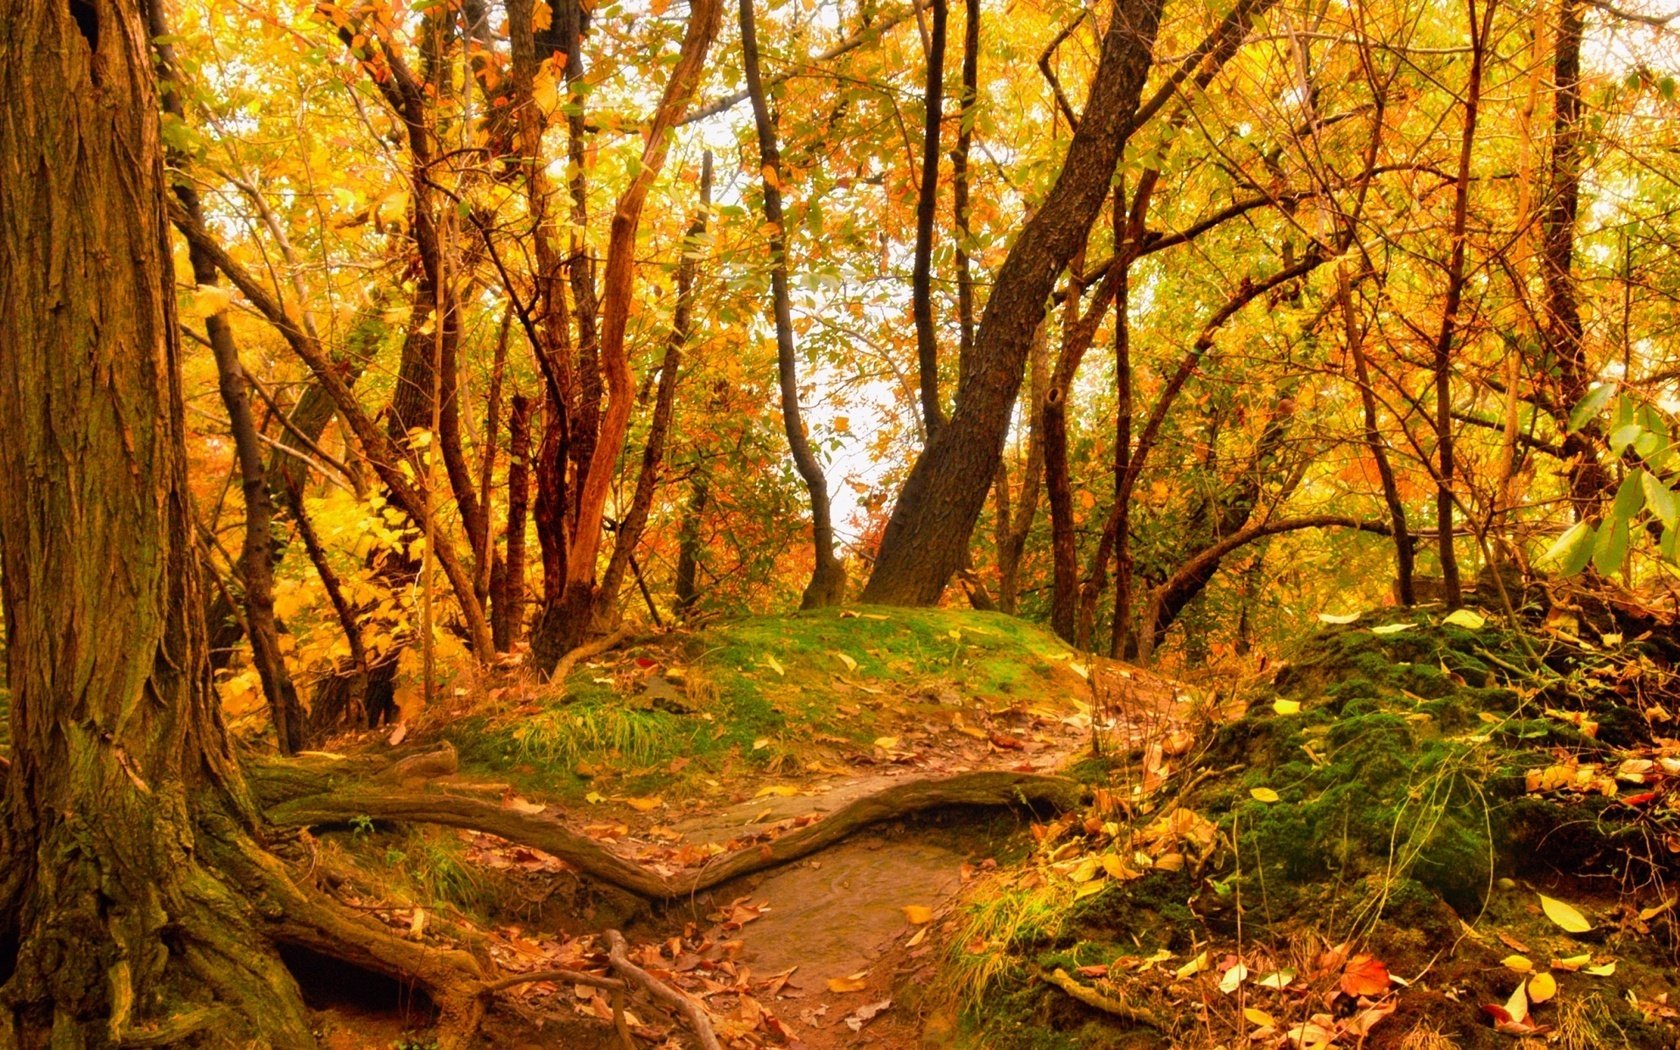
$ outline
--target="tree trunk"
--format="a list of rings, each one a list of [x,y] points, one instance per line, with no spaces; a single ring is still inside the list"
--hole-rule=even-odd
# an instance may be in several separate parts
[[[1599,424],[1593,419],[1577,430],[1568,426],[1570,412],[1587,394],[1593,373],[1585,353],[1573,268],[1580,185],[1581,147],[1580,55],[1583,31],[1581,0],[1560,0],[1553,56],[1554,114],[1551,141],[1550,187],[1542,220],[1541,268],[1545,291],[1545,324],[1541,333],[1550,361],[1556,365],[1558,394],[1552,409],[1563,433],[1571,499],[1578,521],[1590,518],[1612,481],[1598,460]]]
[[[948,0],[931,0],[932,23],[928,39],[927,64],[924,98],[924,141],[916,214],[916,234],[912,280],[912,303],[918,352],[920,393],[925,433],[931,437],[944,423],[938,368],[938,345],[932,299],[932,254],[938,194],[943,92],[944,57],[947,37]]]
[[[307,746],[303,709],[281,652],[273,602],[273,505],[267,483],[265,463],[238,349],[225,307],[217,307],[204,318],[205,331],[217,368],[219,393],[228,414],[244,502],[245,526],[239,573],[243,589],[245,619],[251,643],[252,656],[270,711],[279,751],[287,756]],[[165,111],[184,120],[183,93],[160,4],[152,4],[149,15]],[[189,260],[195,284],[202,288],[219,284],[218,271],[203,248],[189,245]],[[197,189],[182,180],[173,189],[184,210],[197,221],[204,221]]]
[[[314,1045],[296,985],[257,930],[249,904],[205,860],[212,847],[199,818],[218,820],[228,838],[240,838],[251,811],[221,725],[210,680],[183,442],[179,359],[155,92],[147,27],[134,0],[78,0],[74,3],[0,2],[0,90],[9,108],[0,130],[0,199],[0,305],[8,321],[0,333],[0,526],[13,734],[0,826],[0,943],[16,949],[0,962],[0,1044],[108,1047],[157,1031],[172,1045],[188,1041],[188,1008],[214,1000],[229,1008],[215,1016],[220,1040],[302,1048]]]
[[[530,461],[532,398],[516,393],[511,400],[509,431],[509,452],[507,510],[504,541],[504,554],[492,605],[492,630],[498,652],[507,652],[523,634],[525,594],[526,556],[526,527],[530,486]]]
[[[1106,32],[1090,97],[1053,188],[1022,231],[1001,268],[976,335],[972,369],[960,378],[953,416],[920,454],[899,496],[863,598],[872,602],[921,606],[935,602],[963,560],[968,541],[995,475],[1034,330],[1042,319],[1055,279],[1085,240],[1101,208],[1125,142],[1132,130],[1164,0],[1117,0]]]
[[[801,607],[807,609],[834,605],[843,600],[846,582],[845,571],[835,554],[830,499],[825,474],[807,438],[800,410],[796,363],[788,285],[787,242],[782,213],[779,148],[760,73],[752,0],[740,0],[740,23],[744,69],[754,113],[760,160],[764,175],[763,196],[766,221],[770,229],[772,306],[777,337],[779,390],[784,427],[796,467],[807,488],[812,514],[813,574],[802,595]]]
[[[1414,571],[1414,553],[1407,525],[1405,508],[1379,427],[1376,400],[1364,343],[1363,327],[1354,306],[1352,287],[1344,264],[1338,264],[1338,293],[1348,348],[1355,367],[1356,381],[1361,399],[1366,445],[1376,464],[1390,518],[1395,544],[1397,593],[1402,606],[1409,607],[1415,604],[1413,581]]]
[[[1455,470],[1451,407],[1451,356],[1466,278],[1465,265],[1471,163],[1476,133],[1484,60],[1496,0],[1484,0],[1483,17],[1478,21],[1477,0],[1467,0],[1471,37],[1471,59],[1468,81],[1463,101],[1464,113],[1457,167],[1450,250],[1446,288],[1440,325],[1434,348],[1435,423],[1438,449],[1436,511],[1438,548],[1447,607],[1454,610],[1462,604],[1462,591],[1453,542],[1453,477]]]

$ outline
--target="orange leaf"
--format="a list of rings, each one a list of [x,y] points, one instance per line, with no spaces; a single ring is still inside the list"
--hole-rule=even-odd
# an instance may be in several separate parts
[[[1341,977],[1340,986],[1345,993],[1352,997],[1381,995],[1387,991],[1390,985],[1390,978],[1386,966],[1379,960],[1368,954],[1359,954],[1350,959]]]

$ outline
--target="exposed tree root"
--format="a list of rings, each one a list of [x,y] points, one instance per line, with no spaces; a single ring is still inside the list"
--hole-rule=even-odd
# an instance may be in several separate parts
[[[629,638],[631,634],[630,628],[622,625],[609,634],[599,639],[576,647],[560,658],[552,672],[548,673],[547,680],[563,686],[566,679],[577,664],[608,652]]]
[[[271,804],[267,818],[278,826],[338,825],[361,818],[431,823],[481,831],[547,852],[586,874],[649,900],[668,901],[696,894],[741,877],[796,860],[826,848],[871,825],[936,808],[955,805],[1044,805],[1063,810],[1078,804],[1083,790],[1077,782],[1061,777],[984,770],[897,784],[853,801],[820,820],[770,841],[720,857],[696,873],[666,876],[617,855],[546,813],[528,814],[479,799],[435,790],[408,790],[359,785]]]
[[[1152,1028],[1163,1033],[1167,1031],[1161,1020],[1148,1010],[1131,1006],[1085,985],[1059,968],[1042,978],[1048,983],[1060,989],[1078,1001],[1135,1025]]]
[[[625,940],[618,930],[607,930],[605,934],[612,968],[642,988],[654,998],[677,1009],[685,1016],[704,1050],[722,1050],[710,1022],[710,1016],[702,1004],[649,974],[629,959]]]

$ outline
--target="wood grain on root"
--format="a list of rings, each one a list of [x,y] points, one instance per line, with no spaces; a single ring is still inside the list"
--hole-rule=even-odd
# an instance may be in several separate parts
[[[343,824],[360,818],[439,824],[484,832],[546,852],[588,875],[649,900],[672,900],[696,894],[749,874],[791,862],[834,845],[860,829],[932,809],[958,805],[992,806],[1041,805],[1064,810],[1079,804],[1083,789],[1076,781],[1054,776],[981,770],[897,784],[852,801],[812,824],[715,859],[697,872],[665,876],[610,851],[549,813],[525,813],[480,799],[436,790],[405,790],[366,785],[293,799],[271,807],[266,816],[277,826],[309,826]]]

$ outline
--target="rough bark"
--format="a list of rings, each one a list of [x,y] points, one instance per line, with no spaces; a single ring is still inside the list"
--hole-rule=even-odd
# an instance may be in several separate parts
[[[1044,314],[1055,279],[1083,243],[1103,203],[1123,146],[1133,127],[1161,12],[1162,0],[1120,0],[1114,6],[1086,108],[1052,189],[1017,239],[999,272],[976,335],[971,369],[960,378],[953,415],[917,459],[895,505],[863,600],[880,603],[915,605],[936,602],[952,574],[957,570],[995,474],[1033,333]]]
[[[823,469],[808,441],[801,414],[788,282],[787,237],[782,214],[780,152],[760,72],[753,0],[739,0],[743,66],[754,113],[759,156],[763,174],[763,206],[770,239],[773,317],[776,332],[779,390],[784,429],[797,470],[807,489],[812,517],[813,574],[802,595],[801,608],[808,609],[838,604],[844,597],[846,581],[844,569],[835,554],[830,498]]]
[[[150,36],[134,0],[91,0],[74,5],[0,2],[0,89],[9,109],[0,131],[0,302],[8,321],[0,333],[0,578],[7,616],[12,752],[0,814],[0,943],[8,947],[0,996],[0,1043],[17,1046],[108,1046],[155,1033],[187,1039],[211,1019],[199,1011],[213,1001],[224,1007],[213,1018],[230,1042],[259,1037],[280,1048],[313,1046],[297,987],[262,937],[246,901],[202,855],[207,820],[235,840],[251,810],[221,727],[210,680],[184,452],[179,359]]]

